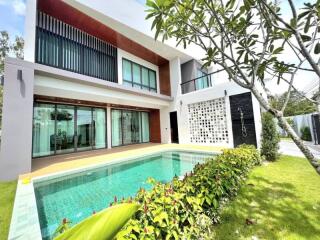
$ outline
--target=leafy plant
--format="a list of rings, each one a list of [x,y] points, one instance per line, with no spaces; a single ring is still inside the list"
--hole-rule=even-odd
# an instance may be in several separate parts
[[[279,142],[280,140],[279,135],[277,131],[276,125],[274,121],[274,117],[269,113],[263,113],[262,120],[262,135],[261,150],[261,154],[269,161],[275,161],[279,156],[278,152],[279,148]]]
[[[255,165],[261,163],[260,154],[253,146],[243,145],[238,148],[224,150],[222,154],[207,160],[205,163],[196,165],[193,172],[187,173],[183,180],[179,180],[177,177],[171,182],[164,184],[152,179],[147,180],[153,185],[152,190],[148,191],[141,189],[133,200],[141,206],[135,215],[121,231],[117,235],[116,239],[206,239],[210,237],[212,230],[212,226],[214,222],[219,222],[219,213],[221,208],[227,201],[231,197],[235,196],[238,190],[245,179],[250,169]]]
[[[310,128],[307,126],[303,127],[302,126],[300,130],[301,134],[301,139],[307,141],[312,141],[312,138]]]
[[[116,234],[139,208],[139,205],[134,203],[123,203],[110,207],[91,216],[69,229],[62,229],[66,231],[61,234],[54,239],[56,240],[68,240],[95,239],[104,240],[113,239]]]
[[[311,113],[316,111],[316,105],[311,102],[307,100],[303,97],[305,93],[294,90],[293,90],[290,95],[287,105],[283,113],[285,117],[286,116],[292,116]],[[280,110],[284,103],[285,103],[287,95],[286,96],[286,93],[280,95],[276,95],[272,98],[270,102],[273,107],[279,110]]]

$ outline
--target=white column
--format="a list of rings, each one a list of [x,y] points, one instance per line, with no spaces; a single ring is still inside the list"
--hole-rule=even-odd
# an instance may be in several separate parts
[[[26,7],[25,25],[24,38],[25,42],[24,47],[24,60],[32,62],[35,62],[35,46],[36,26],[36,10],[37,0],[27,0]]]
[[[227,95],[225,97],[225,102],[226,114],[226,118],[228,134],[228,146],[232,148],[233,148],[234,145],[233,138],[232,122],[231,113],[230,101],[229,99],[228,92]]]
[[[1,142],[0,165],[0,180],[9,180],[16,179],[19,174],[27,173],[31,171],[32,141],[33,108],[33,102],[34,70],[30,63],[21,60],[11,59],[7,59],[5,63],[5,75],[4,84],[3,107],[2,130]],[[22,73],[18,75],[18,71],[22,71]]]
[[[253,94],[251,94],[252,98],[252,102],[254,118],[254,122],[256,135],[257,146],[258,150],[261,146],[261,137],[262,127],[261,116],[261,112],[260,105],[258,101]]]
[[[112,132],[111,123],[112,121],[111,116],[112,118],[111,113],[111,108],[109,107],[107,107],[107,143],[108,149],[111,149],[112,139]]]

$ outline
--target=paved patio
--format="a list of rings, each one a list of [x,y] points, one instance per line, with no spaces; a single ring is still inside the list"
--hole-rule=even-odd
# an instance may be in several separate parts
[[[25,174],[19,176],[19,179],[32,178],[42,176],[59,172],[97,164],[102,164],[107,162],[111,160],[132,157],[141,155],[150,154],[156,151],[163,150],[177,149],[186,150],[218,151],[219,151],[223,148],[221,147],[203,146],[194,145],[174,144],[164,144],[148,143],[146,144],[139,144],[117,147],[110,149],[105,149],[82,152],[59,155],[40,158],[33,159],[32,164],[32,172]]]

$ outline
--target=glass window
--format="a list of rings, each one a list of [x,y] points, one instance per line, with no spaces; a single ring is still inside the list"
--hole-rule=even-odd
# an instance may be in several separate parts
[[[150,141],[149,124],[149,114],[146,112],[141,112],[141,125],[142,127],[141,131],[142,137],[142,142],[148,142]]]
[[[49,104],[41,103],[35,103],[34,107],[33,128],[33,157],[37,157],[55,154],[58,153],[65,153],[83,150],[102,148],[106,147],[106,115],[105,109],[101,108],[82,107],[78,106]]]
[[[116,146],[132,144],[144,142],[150,142],[149,123],[149,112],[143,112],[127,110],[120,110],[112,109],[112,146]]]
[[[74,117],[75,111],[74,106],[64,105],[57,105],[56,120],[56,152],[59,153],[63,153],[70,152],[74,151],[75,141],[74,127],[75,120],[74,122]]]
[[[49,155],[54,154],[55,146],[55,105],[53,104],[35,103],[34,109],[33,124],[33,157],[37,157]]]
[[[202,72],[199,68],[197,71],[197,79],[195,81],[196,86],[196,90],[197,90],[209,87],[210,86],[209,79],[209,78],[206,73]]]
[[[156,75],[154,71],[149,70],[150,87],[151,88],[156,89]]]
[[[133,87],[151,91],[156,92],[157,90],[156,76],[156,72],[152,70],[130,61],[126,59],[123,59],[123,84],[127,86],[131,86]]]
[[[148,90],[149,86],[148,88],[149,84],[149,76],[148,69],[143,67],[142,70],[142,83],[145,87],[146,85]]]
[[[132,82],[132,75],[131,66],[131,62],[128,61],[124,59],[123,62],[123,80],[129,81]]]
[[[117,146],[122,145],[122,119],[121,110],[112,110],[112,146]]]
[[[92,113],[91,108],[87,107],[77,107],[77,150],[86,150],[91,148],[92,138]]]
[[[93,147],[97,149],[100,148],[105,148],[106,146],[106,118],[105,109],[95,108],[93,110],[93,119],[92,123],[93,129]]]
[[[133,64],[133,81],[134,83],[138,83],[141,84],[141,77],[140,73],[141,67],[138,65],[134,63]]]

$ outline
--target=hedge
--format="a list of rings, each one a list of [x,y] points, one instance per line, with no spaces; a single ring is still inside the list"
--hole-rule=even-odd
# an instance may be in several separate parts
[[[256,165],[260,164],[261,161],[259,152],[252,146],[244,145],[237,148],[224,150],[222,154],[205,161],[205,163],[196,165],[193,172],[185,176],[183,180],[179,180],[176,176],[171,182],[165,184],[157,182],[153,179],[148,180],[153,186],[152,190],[148,191],[140,189],[135,198],[124,200],[124,202],[135,202],[139,203],[141,207],[134,216],[117,235],[117,239],[196,239],[209,237],[213,223],[218,222],[220,209],[231,197],[235,196],[246,178],[249,171]]]

